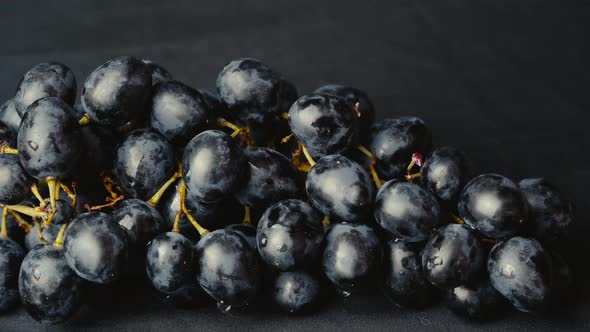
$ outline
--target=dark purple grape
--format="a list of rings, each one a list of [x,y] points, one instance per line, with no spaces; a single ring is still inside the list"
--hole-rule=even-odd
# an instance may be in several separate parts
[[[43,227],[41,223],[35,223],[26,235],[24,241],[26,250],[29,251],[33,250],[36,246],[41,245],[52,245],[56,238],[60,230],[61,226],[53,223],[46,227]],[[41,225],[41,237],[39,237],[39,228]]]
[[[25,255],[25,251],[17,242],[5,237],[0,237],[0,313],[16,307],[19,303],[18,275],[21,264]]]
[[[396,238],[408,242],[420,242],[428,239],[432,230],[440,224],[440,208],[437,199],[430,192],[411,182],[403,182],[395,180],[390,180],[383,185],[378,192],[375,200],[374,215],[375,219],[380,226]]]
[[[386,296],[394,305],[404,308],[422,308],[427,306],[432,303],[435,295],[435,288],[427,281],[422,267],[421,258],[421,254],[422,244],[405,242],[398,240],[390,240],[387,244],[384,250],[384,278],[383,289]]]
[[[0,154],[0,203],[5,204],[17,204],[26,199],[30,192],[30,188],[32,181],[29,177],[20,163],[17,155],[11,154]]]
[[[109,61],[96,68],[86,79],[81,99],[84,109],[93,121],[105,125],[120,126],[130,121],[141,119],[147,116],[147,107],[152,85],[152,75],[149,69],[142,61],[132,57],[124,56]]]
[[[529,204],[531,213],[530,218],[530,228],[534,237],[542,242],[551,243],[564,238],[567,234],[568,230],[574,219],[574,207],[572,202],[564,198],[557,188],[542,178],[523,179],[518,185]]]
[[[175,81],[168,81],[154,86],[151,101],[151,115],[150,119],[151,127],[161,133],[173,144],[179,148],[184,147],[189,140],[199,133],[206,129],[209,124],[210,114],[210,109],[204,97],[196,90],[182,83]]]
[[[323,216],[305,202],[293,199],[289,199],[277,203],[269,207],[263,215],[258,223],[256,236],[258,252],[265,263],[273,269],[283,271],[312,266],[321,253],[321,247],[324,234],[322,222]]]
[[[232,61],[225,66],[219,74],[217,78],[217,88],[220,99],[230,111],[236,114],[238,118],[245,122],[253,121],[258,122],[269,116],[277,116],[281,111],[281,79],[280,75],[267,66],[255,59],[244,58]]]
[[[152,85],[156,86],[156,84],[169,81],[173,79],[173,78],[169,71],[157,63],[156,63],[151,60],[144,59],[142,61],[148,70],[151,74],[152,80]]]
[[[291,130],[295,136],[307,149],[314,158],[317,158],[328,155],[345,153],[355,147],[358,142],[358,117],[353,108],[342,99],[335,96],[323,94],[313,94],[300,97],[292,106],[289,111],[289,123]]]
[[[434,285],[440,288],[451,288],[466,284],[474,280],[481,275],[484,268],[486,252],[481,242],[473,231],[465,225],[455,224],[449,224],[438,229],[431,237],[425,247],[422,254],[422,265],[427,279]]]
[[[80,127],[73,108],[60,99],[53,97],[47,97],[33,102],[28,108],[23,117],[22,122],[19,128],[17,144],[20,161],[28,174],[38,179],[44,179],[48,177],[67,178],[74,174],[83,147]]]
[[[358,164],[343,156],[337,155],[332,155],[321,158],[317,162],[311,169],[306,178],[306,190],[310,200],[313,205],[324,214],[339,221],[352,222],[368,222],[369,215],[371,210],[374,196],[374,186],[368,173]]]
[[[144,201],[136,199],[127,199],[117,204],[116,208],[112,213],[113,220],[121,226],[125,230],[127,237],[129,249],[129,258],[134,260],[143,260],[147,243],[166,230],[166,224],[163,218],[157,210],[149,204]]]
[[[30,251],[23,260],[18,280],[21,300],[30,316],[34,319],[44,324],[57,324],[62,323],[72,316],[80,307],[82,288],[82,281],[67,264],[64,255],[64,251],[61,247],[49,246],[39,246]]]
[[[77,83],[74,75],[70,68],[63,64],[55,62],[41,63],[36,65],[24,74],[19,82],[14,99],[18,114],[22,117],[27,110],[27,107],[37,100],[47,97],[56,97],[62,100],[71,106],[73,106],[76,97],[77,87]]]
[[[11,147],[15,147],[16,145],[16,132],[13,131],[10,126],[1,121],[0,122],[0,147],[5,146]]]
[[[521,237],[513,237],[495,245],[490,253],[487,265],[491,283],[500,293],[520,311],[529,312],[541,310],[547,304],[552,286],[552,273],[551,258],[539,242],[533,239]]]
[[[101,212],[89,212],[80,215],[72,221],[66,230],[64,238],[64,244],[65,258],[69,266],[82,278],[95,283],[104,284],[109,284],[121,278],[127,270],[128,258],[128,243],[125,231],[115,222],[111,216]]]
[[[156,193],[161,186],[173,175],[175,168],[174,152],[171,145],[164,136],[151,129],[140,129],[132,132],[117,148],[113,165],[113,171],[115,175],[119,180],[122,188],[126,197],[141,199],[146,200]]]
[[[402,117],[395,119],[388,119],[375,123],[371,128],[370,132],[369,149],[375,156],[377,160],[376,169],[381,178],[390,179],[401,177],[404,173],[414,153],[420,153],[426,156],[432,147],[432,135],[429,128],[426,125],[423,120],[413,117]]]
[[[322,259],[322,267],[325,274],[335,287],[345,296],[365,288],[376,286],[378,269],[381,260],[382,250],[377,234],[369,226],[361,224],[335,224],[330,227],[325,235],[324,246],[325,246]]]
[[[275,304],[283,311],[292,314],[302,314],[308,312],[315,308],[320,299],[321,289],[320,279],[312,273],[301,271],[290,271],[288,272],[282,272],[278,274],[274,281],[272,293],[272,298]]]
[[[198,135],[191,140],[186,147],[182,157],[182,171],[187,191],[187,198],[194,199],[204,202],[215,202],[228,195],[234,192],[238,185],[241,178],[244,162],[242,152],[236,142],[227,134],[221,131],[215,130],[208,130]]]
[[[197,276],[198,283],[210,296],[216,300],[221,308],[226,311],[233,307],[240,307],[252,302],[259,290],[261,267],[255,249],[250,247],[246,240],[236,232],[225,230],[219,230],[206,234],[196,245],[197,259],[198,263]]]
[[[8,126],[15,134],[18,133],[19,127],[21,122],[21,118],[17,111],[15,106],[14,99],[10,99],[0,106],[0,120]]]
[[[465,185],[473,176],[471,161],[467,157],[461,150],[451,147],[442,147],[433,151],[427,158],[420,170],[421,180],[424,186],[438,197],[440,200],[449,205],[455,205],[461,191]]]
[[[495,289],[487,278],[476,281],[469,285],[463,285],[450,289],[445,292],[446,305],[453,312],[458,315],[474,321],[482,321],[490,319],[496,316],[503,308],[505,303],[501,294]]]
[[[244,150],[244,155],[247,161],[243,176],[244,178],[244,183],[238,187],[235,195],[242,205],[251,207],[255,209],[263,210],[276,202],[291,198],[298,198],[302,196],[303,191],[301,182],[297,171],[289,159],[276,151],[266,148],[252,148]]]
[[[202,298],[200,294],[202,291],[195,281],[197,264],[194,247],[192,241],[180,234],[175,232],[168,232],[159,235],[149,243],[146,253],[145,266],[147,274],[154,288],[168,297],[166,300],[180,306],[185,306],[190,304],[197,300]]]
[[[256,145],[266,145],[278,134],[278,125],[281,113],[286,112],[297,97],[297,91],[293,84],[285,80],[276,72],[267,66],[254,59],[239,59],[228,63],[219,74],[217,80],[217,87],[219,98],[228,110],[226,116],[240,126],[248,127],[250,136]]]
[[[337,96],[345,100],[356,112],[359,119],[359,127],[362,138],[368,135],[370,126],[373,124],[375,117],[375,109],[367,93],[364,91],[353,87],[336,84],[331,84],[320,87],[313,92],[317,94],[328,94]]]
[[[466,224],[474,228],[486,237],[497,239],[502,239],[518,233],[527,220],[529,213],[529,208],[526,199],[515,184],[509,179],[503,176],[495,174],[484,174],[475,178],[468,183],[460,194],[459,203],[459,214]]]

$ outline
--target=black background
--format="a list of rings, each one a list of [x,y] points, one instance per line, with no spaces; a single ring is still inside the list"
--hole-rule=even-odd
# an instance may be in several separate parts
[[[395,309],[379,295],[330,300],[320,312],[306,317],[292,317],[266,311],[218,313],[214,307],[190,310],[170,309],[153,300],[146,287],[121,287],[119,295],[108,298],[107,304],[86,306],[78,317],[60,328],[83,328],[143,330],[186,329],[262,329],[283,330],[350,329],[354,330],[391,329],[531,329],[565,328],[590,329],[590,299],[588,285],[589,222],[590,142],[587,132],[590,106],[590,1],[469,0],[465,1],[417,0],[399,1],[231,1],[94,1],[71,1],[1,1],[0,6],[0,99],[10,99],[22,74],[36,63],[55,60],[68,64],[77,75],[79,87],[94,68],[114,56],[132,55],[157,61],[169,69],[177,79],[196,87],[214,88],[216,74],[230,59],[253,56],[274,67],[297,85],[301,95],[329,82],[349,84],[367,90],[378,111],[378,118],[414,115],[423,118],[433,130],[436,145],[455,145],[467,151],[482,172],[494,171],[518,180],[524,177],[545,176],[577,203],[577,224],[563,252],[576,269],[578,283],[576,295],[558,312],[543,315],[507,314],[504,318],[483,325],[467,323],[453,316],[441,304],[420,312]],[[0,330],[28,330],[42,328],[21,309],[0,316]]]

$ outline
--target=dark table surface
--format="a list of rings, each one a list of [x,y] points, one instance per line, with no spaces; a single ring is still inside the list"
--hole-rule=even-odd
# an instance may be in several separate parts
[[[82,328],[128,330],[198,329],[331,330],[439,329],[443,330],[482,329],[590,329],[590,298],[588,286],[590,207],[590,140],[587,132],[590,97],[590,1],[475,0],[463,1],[419,0],[395,1],[262,1],[88,1],[71,1],[2,1],[0,8],[0,99],[10,99],[22,74],[35,63],[51,60],[65,62],[76,72],[80,84],[95,67],[114,56],[129,55],[152,59],[167,67],[178,79],[196,87],[214,88],[217,72],[231,59],[248,56],[261,59],[293,81],[303,95],[326,83],[346,83],[368,91],[377,108],[379,118],[414,115],[425,119],[434,132],[435,145],[455,145],[467,151],[482,172],[496,172],[518,180],[524,177],[544,176],[557,185],[578,206],[577,223],[563,251],[577,272],[577,296],[567,301],[559,312],[539,315],[512,313],[484,325],[463,322],[439,304],[423,311],[397,310],[379,295],[356,296],[348,299],[331,299],[319,313],[304,317],[292,317],[266,310],[220,314],[213,306],[191,310],[173,310],[154,300],[147,287],[121,287],[99,304],[86,306],[74,320],[56,329]],[[31,330],[43,328],[20,309],[0,316],[0,330]]]

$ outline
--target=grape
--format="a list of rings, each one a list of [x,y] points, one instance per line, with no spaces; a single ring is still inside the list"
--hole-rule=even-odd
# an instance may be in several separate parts
[[[150,242],[147,248],[146,257],[146,263],[145,267],[149,278],[154,288],[168,297],[168,301],[171,301],[178,305],[185,305],[190,303],[199,298],[202,291],[195,282],[197,263],[193,244],[188,238],[178,233],[170,232],[159,235]]]
[[[186,147],[182,157],[182,173],[186,186],[188,198],[197,200],[208,203],[215,202],[232,193],[238,186],[241,178],[244,162],[242,152],[236,142],[226,133],[216,130],[207,130],[196,136],[190,141]]]
[[[314,265],[321,252],[321,248],[324,232],[322,224],[322,215],[306,203],[299,200],[292,199],[279,202],[269,207],[263,215],[258,223],[256,239],[259,255],[274,270],[284,271]]]
[[[108,284],[120,279],[127,270],[128,256],[128,241],[124,230],[115,222],[111,216],[101,212],[89,212],[80,215],[70,223],[64,235],[64,246],[65,258],[69,266],[82,278],[95,283]]]
[[[62,100],[71,106],[73,106],[76,97],[77,83],[74,75],[70,68],[63,64],[55,62],[43,63],[38,64],[25,73],[19,82],[14,99],[15,103],[16,109],[20,117],[23,117],[29,105],[38,100],[45,97],[56,97]]]
[[[36,247],[27,254],[23,261],[20,272],[18,282],[21,300],[30,316],[34,319],[44,324],[61,324],[69,318],[79,309],[82,295],[82,281],[67,264],[64,255],[64,250],[59,247],[48,245]]]
[[[0,121],[6,124],[15,134],[18,133],[19,127],[21,122],[21,118],[17,111],[15,104],[14,99],[10,99],[0,106]]]
[[[432,147],[432,135],[429,128],[426,125],[423,120],[413,117],[403,117],[395,119],[388,119],[375,123],[370,129],[369,149],[375,156],[377,160],[376,169],[380,177],[387,179],[397,178],[403,175],[414,153],[420,153],[426,156]]]
[[[517,310],[528,312],[541,310],[546,304],[549,297],[552,285],[552,273],[551,258],[539,242],[533,239],[521,237],[513,237],[496,244],[490,253],[487,265],[491,283]]]
[[[473,176],[471,162],[462,151],[452,147],[443,147],[435,150],[427,158],[420,170],[421,180],[424,186],[433,193],[441,200],[449,205],[455,205],[461,191],[465,185]]]
[[[25,251],[17,242],[5,237],[0,237],[0,312],[4,312],[18,305],[19,301],[18,278],[19,270],[24,257],[25,257]]]
[[[145,63],[133,57],[123,56],[106,62],[94,70],[85,81],[81,99],[83,107],[93,121],[105,125],[120,126],[130,121],[134,121],[144,118],[147,113],[145,111],[151,91],[152,81],[152,75]]]
[[[117,204],[117,206],[112,215],[114,222],[118,223],[124,230],[127,236],[129,250],[128,255],[132,266],[135,262],[143,264],[145,254],[146,244],[152,240],[166,229],[166,225],[164,219],[156,209],[144,201],[136,199],[127,199]]]
[[[556,187],[555,187],[542,178],[535,178],[531,179],[525,179],[519,182],[518,186],[528,202],[531,209],[530,228],[534,237],[539,240],[548,243],[553,243],[560,239],[564,238],[574,218],[574,207],[572,202],[565,199]]]
[[[117,148],[113,165],[113,171],[116,177],[120,180],[122,189],[127,197],[146,200],[156,193],[160,187],[173,175],[175,167],[174,152],[172,147],[165,137],[151,129],[141,129],[131,132],[127,137]]]
[[[482,244],[473,231],[465,225],[453,224],[449,224],[438,229],[431,237],[425,247],[422,254],[422,265],[427,279],[434,285],[440,288],[450,288],[469,283],[482,274],[484,267],[486,253]]]
[[[392,180],[385,183],[378,192],[375,202],[374,213],[375,219],[382,228],[392,234],[395,238],[409,242],[417,242],[427,240],[432,230],[440,224],[440,209],[437,200],[431,193],[414,183]]]
[[[324,214],[341,221],[352,222],[367,222],[372,206],[374,194],[374,189],[373,184],[367,172],[358,164],[345,157],[338,155],[333,155],[324,157],[318,160],[307,175],[306,184],[306,190],[310,200],[314,206]]]
[[[373,124],[375,116],[375,109],[366,92],[353,87],[335,84],[330,84],[320,87],[313,92],[316,94],[328,94],[337,96],[345,100],[352,108],[356,110],[359,121],[359,129],[363,140],[369,133],[369,127]]]
[[[13,131],[10,126],[9,126],[0,120],[0,147],[2,146],[15,147],[16,145],[16,132]]]
[[[426,280],[421,260],[421,251],[423,244],[404,242],[400,240],[390,240],[387,244],[384,250],[384,279],[383,286],[385,294],[392,303],[400,307],[421,308],[433,303],[435,292],[433,286]]]
[[[48,177],[68,178],[73,175],[82,151],[82,142],[80,127],[73,108],[60,99],[53,97],[46,97],[33,102],[27,109],[19,129],[17,143],[20,161],[27,173],[38,179],[44,179]]]
[[[20,163],[17,155],[9,154],[0,154],[0,203],[5,204],[15,204],[19,203],[25,199],[29,193],[32,182]]]
[[[325,236],[325,246],[322,259],[322,267],[325,274],[335,287],[345,296],[374,285],[377,280],[378,267],[381,260],[382,250],[379,239],[373,229],[366,225],[358,224],[348,224],[344,223],[332,225],[328,230]]]
[[[509,179],[500,175],[494,174],[484,174],[475,178],[468,183],[460,194],[459,205],[459,212],[465,223],[474,228],[486,237],[497,239],[502,239],[517,234],[527,220],[529,212],[529,208],[526,199],[515,184]]]
[[[189,140],[199,133],[206,129],[209,124],[210,112],[209,106],[203,96],[196,90],[182,83],[175,81],[167,81],[154,86],[151,98],[151,114],[150,121],[151,127],[162,134],[175,146],[184,147]]]
[[[291,271],[287,272],[282,272],[278,274],[274,281],[272,293],[273,301],[285,312],[293,314],[300,314],[308,312],[314,309],[320,299],[321,287],[318,277],[311,273],[300,271]]]
[[[299,182],[299,175],[291,162],[283,155],[273,150],[266,148],[251,148],[243,151],[247,162],[247,170],[244,170],[244,183],[240,185],[235,194],[237,198],[243,205],[258,209],[265,209],[274,203],[285,199],[301,197],[303,192],[301,180]]]
[[[218,230],[205,235],[196,245],[198,266],[197,273],[197,280],[201,286],[211,297],[215,299],[223,310],[228,310],[232,307],[240,307],[252,302],[259,290],[261,269],[255,249],[250,246],[244,238],[234,231],[226,230]]]
[[[289,123],[291,130],[295,136],[308,150],[314,158],[328,155],[344,153],[356,146],[358,142],[358,118],[354,110],[342,99],[336,96],[321,94],[313,94],[300,97],[292,106],[289,111]]]

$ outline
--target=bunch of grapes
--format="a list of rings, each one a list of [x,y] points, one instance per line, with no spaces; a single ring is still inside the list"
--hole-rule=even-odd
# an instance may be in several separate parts
[[[79,104],[75,104],[77,85],[73,72],[61,63],[40,63],[27,72],[18,84],[15,96],[0,108],[0,311],[6,311],[21,302],[33,319],[50,325],[66,321],[86,302],[88,285],[108,285],[125,278],[147,278],[163,301],[179,307],[202,305],[213,299],[222,312],[256,304],[265,297],[286,313],[307,313],[332,294],[346,296],[377,287],[396,306],[415,308],[427,307],[441,297],[454,312],[475,320],[487,319],[509,306],[525,312],[540,312],[566,295],[573,278],[568,264],[554,249],[573,221],[573,205],[544,179],[525,179],[517,183],[499,174],[477,174],[467,155],[454,147],[433,147],[431,130],[417,117],[402,117],[375,122],[375,108],[364,91],[343,85],[328,85],[300,97],[295,86],[276,71],[257,60],[248,58],[231,61],[218,73],[216,94],[174,80],[169,72],[154,62],[121,56],[97,67],[84,82]]]

